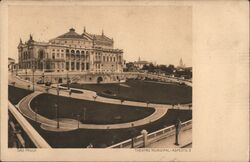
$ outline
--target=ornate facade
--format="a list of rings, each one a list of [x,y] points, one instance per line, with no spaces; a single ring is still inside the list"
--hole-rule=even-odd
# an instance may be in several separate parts
[[[53,39],[49,40],[49,42],[40,42],[34,41],[32,36],[30,34],[30,38],[27,42],[23,43],[21,39],[18,48],[18,57],[19,69],[32,69],[39,70],[45,72],[66,72],[68,71],[92,73],[102,73],[123,72],[123,51],[120,49],[114,49],[113,47],[114,43],[113,39],[108,38],[102,31],[102,35],[98,35],[87,33],[85,27],[82,34],[75,33],[75,29],[71,28],[68,32]]]

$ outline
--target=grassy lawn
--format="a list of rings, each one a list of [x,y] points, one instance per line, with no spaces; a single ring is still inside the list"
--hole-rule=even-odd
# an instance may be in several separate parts
[[[129,80],[125,83],[121,83],[120,86],[118,83],[102,84],[70,84],[70,87],[75,88],[90,90],[96,91],[98,95],[106,97],[115,98],[134,101],[148,102],[153,103],[172,104],[191,103],[192,101],[192,88],[184,85],[180,85],[175,83],[169,83],[169,84],[137,80]],[[65,86],[67,85],[62,85]],[[108,92],[110,93],[105,93]]]
[[[41,129],[39,125],[35,122],[29,120],[36,129],[50,145],[54,148],[84,148],[90,144],[88,143],[92,143],[95,148],[101,148],[106,147],[111,145],[128,139],[134,136],[140,135],[140,132],[145,128],[148,132],[152,132],[160,129],[174,124],[177,117],[179,117],[182,122],[192,119],[192,110],[183,110],[169,109],[167,113],[164,117],[157,121],[143,126],[127,129],[104,130],[95,130],[83,129],[66,132],[52,132]]]
[[[48,94],[42,94],[34,98],[31,102],[31,106],[34,111],[36,107],[40,114],[46,117],[51,119],[55,119],[56,110],[54,106],[57,102],[59,109],[59,118],[66,118],[77,119],[77,115],[80,115],[80,120],[82,123],[95,124],[106,124],[121,123],[133,121],[143,118],[152,114],[155,110],[152,108],[136,107],[132,106],[112,104],[83,100],[71,98],[60,96],[58,97],[54,95]]]
[[[27,119],[48,143],[54,148],[84,148],[92,143],[95,148],[99,148],[106,147],[111,145],[128,139],[132,137],[140,134],[141,130],[146,129],[149,133],[163,128],[174,124],[177,117],[183,122],[192,119],[192,110],[183,110],[169,109],[167,113],[160,119],[156,121],[143,126],[132,128],[126,129],[104,130],[96,130],[82,129],[66,132],[54,132],[46,131],[40,128],[40,124],[37,123],[28,119]],[[76,119],[76,115],[81,114],[81,121],[85,123],[97,123],[101,124],[106,123],[117,123],[132,120],[136,120],[136,118],[143,118],[143,116],[147,116],[155,111],[149,108],[131,107],[123,105],[122,106],[102,103],[98,103],[93,101],[84,101],[70,98],[60,97],[58,101],[60,109],[60,117],[67,117]],[[31,103],[32,109],[37,103],[37,107],[39,104],[39,113],[50,118],[55,118],[55,109],[51,106],[57,101],[56,96],[43,94],[35,98]],[[9,99],[13,104],[17,104],[21,99],[32,92],[32,91],[27,90],[9,86]],[[131,85],[136,85],[134,84],[125,83],[129,86],[120,86],[121,90],[127,88]],[[84,106],[86,108],[85,113],[85,119],[83,119],[83,110]],[[117,84],[113,86],[107,86],[113,88],[117,88]],[[94,85],[98,87],[100,85]],[[191,93],[191,87],[190,89],[190,95]],[[106,90],[105,88],[102,90]]]
[[[19,101],[26,96],[32,93],[34,91],[29,90],[16,87],[10,86],[9,84],[8,89],[8,98],[11,103],[15,105],[18,104]]]

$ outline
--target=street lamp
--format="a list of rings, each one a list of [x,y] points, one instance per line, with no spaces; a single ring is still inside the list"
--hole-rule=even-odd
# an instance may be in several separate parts
[[[175,137],[175,143],[173,144],[178,145],[179,145],[178,140],[179,133],[181,128],[181,122],[179,118],[178,118],[175,125],[176,130]]]
[[[25,80],[27,80],[27,68],[26,66],[25,73],[26,75]]]
[[[18,76],[18,69],[19,65],[18,63],[15,69],[16,69],[16,76]]]
[[[120,79],[117,80],[119,81],[118,88],[118,94],[120,94]]]
[[[56,112],[57,124],[57,128],[59,128],[59,116],[58,105],[56,104],[54,105]]]
[[[44,71],[42,74],[42,82],[44,85],[44,79],[45,75],[44,77]]]
[[[37,123],[37,119],[38,109],[37,104],[38,106],[37,101],[35,101],[35,120]]]
[[[37,112],[38,114],[37,110],[38,111],[36,106],[35,109],[35,120],[37,123]]]
[[[67,85],[68,91],[70,89],[69,85],[70,81],[68,73],[68,70],[67,72]]]
[[[134,127],[134,123],[131,123],[131,148],[134,148],[134,139],[136,135],[136,129]]]
[[[33,92],[34,90],[34,76],[35,68],[33,66],[32,70],[32,74],[33,80],[32,79],[33,87]]]

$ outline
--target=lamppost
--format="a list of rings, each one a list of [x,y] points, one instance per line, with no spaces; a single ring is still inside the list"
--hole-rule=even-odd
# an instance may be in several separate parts
[[[58,130],[59,128],[59,116],[58,105],[56,104],[54,106],[56,111],[57,125]]]
[[[27,68],[26,66],[25,73],[26,75],[25,80],[27,80]]]
[[[69,81],[68,70],[67,72],[67,87],[69,91]]]
[[[175,125],[176,130],[175,137],[175,143],[173,144],[178,145],[179,145],[178,140],[179,133],[181,128],[181,122],[179,118],[178,118]]]
[[[16,76],[18,76],[18,70],[19,64],[17,64],[15,70],[16,68]]]
[[[42,82],[44,85],[44,79],[45,75],[44,77],[44,71],[42,74]]]
[[[32,79],[33,87],[33,92],[34,90],[34,75],[35,69],[33,65],[32,69],[32,73],[33,81]]]
[[[59,105],[58,107],[59,101],[58,103],[59,97],[59,93],[60,89],[59,88],[59,84],[57,84],[57,105],[56,103],[57,107],[57,128],[59,128]]]
[[[36,106],[35,109],[35,120],[37,123],[37,112],[38,114],[37,110],[38,111]]]
[[[119,81],[118,88],[118,94],[120,94],[120,79],[117,80]]]
[[[38,109],[37,104],[38,106],[37,101],[35,101],[35,120],[37,123],[37,119]]]
[[[131,123],[131,148],[134,148],[134,138],[136,135],[136,131],[134,127],[134,123]]]

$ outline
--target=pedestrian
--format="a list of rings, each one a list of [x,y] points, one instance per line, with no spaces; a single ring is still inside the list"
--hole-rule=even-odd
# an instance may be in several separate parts
[[[69,95],[70,97],[72,92],[70,88],[69,93]]]
[[[87,147],[88,148],[93,148],[93,146],[91,142]]]
[[[179,145],[178,138],[181,127],[181,121],[178,117],[175,124],[176,131],[175,136],[175,145]]]

